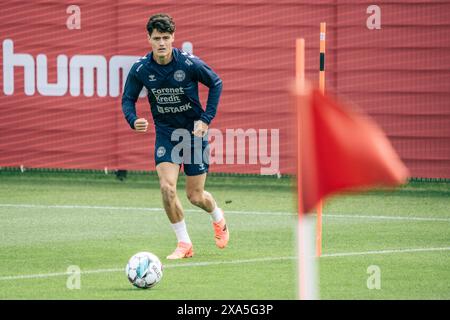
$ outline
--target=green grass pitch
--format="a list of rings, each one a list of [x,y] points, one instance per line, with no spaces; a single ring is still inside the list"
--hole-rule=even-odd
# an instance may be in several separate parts
[[[276,299],[296,299],[295,201],[290,178],[209,176],[206,189],[211,192],[225,211],[231,234],[229,246],[224,251],[215,247],[211,223],[208,216],[188,203],[184,191],[184,176],[180,177],[178,188],[180,198],[186,211],[186,219],[195,252],[194,258],[171,262],[164,258],[175,248],[176,240],[162,207],[157,178],[154,174],[129,174],[125,181],[118,181],[115,176],[96,173],[20,172],[2,170],[0,174],[0,299],[177,299],[184,300],[207,299]],[[319,260],[321,299],[450,299],[450,182],[411,182],[393,191],[377,191],[336,196],[325,201],[323,223],[323,255]],[[164,275],[161,283],[148,291],[132,287],[123,270],[130,256],[140,251],[149,251],[159,256],[164,266]],[[81,270],[79,290],[67,288],[73,279],[66,273],[69,266],[78,266]],[[368,289],[369,266],[376,266],[379,270],[380,289]]]

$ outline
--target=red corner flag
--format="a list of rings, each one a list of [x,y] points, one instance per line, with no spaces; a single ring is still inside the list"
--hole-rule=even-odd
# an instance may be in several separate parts
[[[303,211],[305,213],[314,208],[319,200],[328,195],[338,191],[380,185],[394,185],[404,183],[409,173],[381,129],[372,121],[366,117],[351,111],[347,108],[337,103],[330,98],[321,94],[319,90],[312,90],[310,95],[304,96],[297,93],[296,97],[299,120],[300,150],[300,173],[299,182],[301,189],[299,193],[302,197]]]

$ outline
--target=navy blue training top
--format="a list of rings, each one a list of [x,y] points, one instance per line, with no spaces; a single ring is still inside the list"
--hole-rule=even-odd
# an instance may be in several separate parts
[[[171,62],[165,65],[161,65],[154,61],[151,52],[134,63],[127,78],[122,99],[122,111],[130,127],[134,129],[134,123],[137,118],[135,105],[143,86],[148,89],[148,97],[155,126],[156,132],[170,134],[174,129],[183,128],[192,131],[194,121],[201,120],[209,125],[215,116],[222,89],[222,80],[205,62],[193,55],[173,48]],[[209,88],[207,103],[205,111],[201,105],[198,92],[198,81]]]

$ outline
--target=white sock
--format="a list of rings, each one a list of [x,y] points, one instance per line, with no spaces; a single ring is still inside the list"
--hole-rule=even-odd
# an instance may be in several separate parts
[[[188,234],[186,224],[184,218],[182,221],[175,223],[171,224],[172,227],[176,235],[178,242],[192,243],[191,242],[191,240]]]
[[[219,208],[216,203],[215,208],[212,213],[210,213],[212,220],[217,223],[218,222],[223,219],[223,213],[222,209]]]

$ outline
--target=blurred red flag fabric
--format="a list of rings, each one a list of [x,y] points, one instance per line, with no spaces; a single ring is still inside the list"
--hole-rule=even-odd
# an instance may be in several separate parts
[[[301,93],[296,93],[297,122],[299,139],[298,158],[298,186],[299,200],[302,201],[303,213],[310,212],[323,197],[339,191],[351,190],[384,185],[391,186],[404,183],[409,175],[408,169],[404,165],[381,129],[371,120],[365,116],[351,110],[347,107],[322,94],[318,89],[309,90],[309,94]]]

